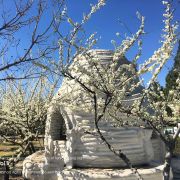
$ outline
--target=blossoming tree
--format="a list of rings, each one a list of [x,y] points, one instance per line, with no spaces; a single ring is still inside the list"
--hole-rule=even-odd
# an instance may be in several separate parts
[[[162,36],[161,47],[153,53],[153,55],[138,67],[138,59],[140,58],[142,51],[142,41],[141,37],[145,34],[144,27],[145,18],[138,13],[137,16],[140,21],[140,26],[136,33],[129,37],[127,37],[115,48],[113,56],[113,61],[106,65],[105,65],[98,60],[98,57],[90,51],[98,40],[95,33],[91,35],[84,41],[81,35],[83,34],[83,26],[91,17],[98,10],[105,5],[105,0],[99,0],[97,4],[91,6],[90,12],[84,15],[81,22],[74,22],[73,19],[68,17],[66,8],[64,8],[60,14],[59,21],[53,21],[53,26],[55,31],[59,37],[59,62],[55,61],[51,61],[51,65],[56,69],[52,69],[46,64],[41,64],[41,62],[36,62],[35,65],[49,71],[55,72],[55,74],[62,74],[65,78],[70,80],[77,85],[76,93],[74,93],[71,100],[68,95],[60,98],[61,103],[67,104],[77,108],[83,108],[94,113],[94,122],[96,130],[101,138],[112,152],[124,161],[129,168],[137,175],[138,179],[142,179],[141,175],[138,172],[132,165],[127,156],[119,149],[117,152],[110,143],[106,139],[101,132],[98,123],[106,117],[110,117],[117,125],[121,126],[125,125],[123,119],[119,118],[118,114],[123,113],[129,116],[135,116],[152,128],[160,137],[167,147],[167,154],[163,174],[165,180],[169,179],[169,173],[171,164],[171,160],[173,153],[174,145],[180,130],[180,126],[177,132],[172,138],[162,132],[163,129],[169,120],[166,117],[165,105],[170,102],[165,102],[163,99],[158,103],[154,100],[157,95],[154,93],[153,86],[159,74],[171,55],[177,38],[175,32],[177,28],[177,24],[173,22],[173,11],[170,1],[162,1],[165,6],[164,21],[165,26],[164,27]],[[26,103],[26,98],[23,97],[24,92],[20,88],[18,93],[19,98],[15,99],[15,102],[18,101],[15,112],[10,109],[12,108],[11,104],[5,106],[2,112],[8,114],[9,112],[12,118],[7,122],[14,123],[13,118],[17,120],[16,115],[22,119],[23,122],[17,123],[18,127],[22,127],[21,123],[24,122],[29,126],[29,119],[27,121],[27,117],[34,121],[38,120],[31,111],[28,113],[27,109],[33,110],[38,117],[44,113],[43,109],[45,106],[44,101],[39,100],[38,95],[41,91],[40,87],[36,97],[33,93],[31,94],[34,98]],[[128,51],[132,48],[136,42],[138,45],[138,54],[130,61],[132,62],[123,66],[119,66],[119,61],[123,59]],[[148,72],[152,72],[152,76],[146,88],[142,89],[141,94],[136,95],[136,89],[141,86],[141,76]],[[66,20],[67,20],[71,28],[64,36],[64,32],[60,32],[59,23]],[[88,103],[83,107],[77,105],[79,100],[87,96]],[[29,139],[28,131],[32,137],[33,132],[25,130],[24,143],[28,137]],[[3,100],[11,102],[12,97],[10,92]],[[87,63],[80,62],[80,55],[86,58]],[[172,95],[173,101],[179,102],[179,98]],[[41,108],[42,114],[37,113]],[[175,116],[179,117],[174,110]],[[3,126],[7,123],[4,120]],[[133,125],[133,121],[128,125]],[[163,94],[159,93],[160,97]],[[17,111],[17,114],[12,114]],[[129,96],[132,97],[130,101]]]
[[[51,81],[46,77],[42,75],[39,79],[29,80],[14,81],[10,80],[6,84],[4,83],[0,87],[2,94],[1,100],[0,115],[0,131],[1,137],[4,141],[9,142],[18,147],[12,158],[8,159],[10,164],[11,165],[15,164],[25,156],[28,154],[31,154],[36,151],[33,143],[34,139],[39,141],[39,135],[44,135],[45,124],[47,113],[48,105],[52,99],[57,85],[59,81],[59,77],[55,79],[55,76],[51,77]]]
[[[137,68],[138,60],[140,58],[142,50],[142,42],[141,37],[145,34],[144,29],[144,22],[145,18],[138,13],[137,15],[141,23],[137,32],[130,37],[126,37],[121,44],[116,47],[112,62],[106,65],[100,62],[97,56],[89,51],[96,42],[95,34],[92,34],[86,41],[86,47],[82,47],[79,43],[77,36],[84,23],[88,20],[95,11],[105,4],[105,1],[100,0],[97,5],[92,6],[92,8],[89,14],[85,15],[81,23],[74,23],[72,19],[69,19],[69,23],[72,25],[73,29],[70,34],[70,39],[62,38],[59,41],[60,50],[59,50],[61,65],[61,71],[63,75],[73,83],[77,83],[77,88],[72,99],[68,96],[60,98],[62,104],[69,104],[74,107],[79,108],[85,108],[85,110],[94,112],[94,117],[95,127],[101,138],[112,152],[122,159],[126,164],[138,177],[138,179],[143,179],[137,170],[133,168],[131,163],[126,155],[121,150],[117,151],[108,142],[101,132],[98,123],[106,117],[110,117],[121,122],[120,125],[123,125],[123,119],[119,118],[118,113],[125,113],[129,116],[135,116],[152,128],[156,134],[158,134],[166,146],[167,152],[165,160],[163,175],[165,180],[169,180],[169,175],[174,146],[178,135],[180,131],[180,126],[175,135],[171,137],[163,133],[163,129],[167,126],[169,120],[165,108],[168,102],[165,102],[162,98],[160,102],[156,102],[154,97],[157,96],[154,92],[153,86],[156,81],[159,74],[166,63],[171,56],[174,46],[177,40],[176,34],[175,32],[178,27],[177,23],[173,23],[173,11],[171,1],[162,1],[165,6],[164,21],[165,26],[164,26],[161,43],[162,43],[161,47],[153,53],[153,55]],[[125,57],[126,52],[130,50],[135,43],[138,43],[138,52],[132,61],[124,67],[118,65],[119,61]],[[135,91],[141,85],[142,81],[139,80],[144,74],[149,72],[153,73],[146,88],[143,89],[140,95],[133,99],[128,100],[128,96],[134,97]],[[80,107],[78,101],[84,96],[88,97],[88,103]],[[73,47],[76,51],[75,55],[70,56]],[[65,51],[64,46],[65,43],[70,44]],[[86,62],[80,62],[82,56],[85,58]],[[173,96],[174,99],[179,103],[179,98]],[[179,119],[179,115],[174,112]],[[67,56],[63,55],[67,52]]]

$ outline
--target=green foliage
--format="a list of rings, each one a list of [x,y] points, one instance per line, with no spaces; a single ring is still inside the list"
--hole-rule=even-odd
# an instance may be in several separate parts
[[[179,41],[179,45],[177,53],[174,59],[174,65],[173,67],[169,72],[166,78],[166,86],[164,91],[166,95],[168,95],[170,90],[175,89],[176,89],[176,88],[178,85],[176,81],[177,80],[180,73],[180,39]]]

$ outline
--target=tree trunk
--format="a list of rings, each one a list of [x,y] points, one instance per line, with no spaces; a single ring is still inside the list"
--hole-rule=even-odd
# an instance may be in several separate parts
[[[173,136],[171,141],[170,141],[168,145],[167,143],[168,148],[167,146],[167,153],[166,153],[164,166],[163,173],[163,180],[170,180],[170,173],[171,163],[173,155],[174,150],[175,148],[175,144],[177,139],[180,132],[180,127],[178,124],[178,128],[176,132]]]
[[[169,151],[166,153],[164,166],[163,171],[163,180],[170,180],[170,169],[171,165],[172,153]]]
[[[7,162],[8,161],[4,161],[5,165],[5,169],[4,180],[9,180],[9,166]]]
[[[31,141],[30,146],[32,153],[36,152],[35,148],[33,144],[33,141],[32,143]]]

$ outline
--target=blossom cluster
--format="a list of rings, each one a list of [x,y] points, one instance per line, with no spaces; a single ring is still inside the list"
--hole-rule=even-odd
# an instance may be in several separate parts
[[[148,72],[152,72],[153,75],[152,76],[149,82],[149,85],[153,83],[156,79],[161,70],[164,66],[167,61],[171,57],[174,46],[175,45],[177,41],[176,37],[176,33],[175,33],[178,27],[178,25],[175,21],[174,25],[172,22],[173,18],[173,10],[171,7],[171,6],[170,2],[166,1],[163,1],[163,3],[166,7],[165,12],[163,15],[165,19],[164,20],[165,25],[163,30],[164,34],[162,34],[162,42],[161,40],[162,45],[159,49],[154,52],[153,55],[142,64],[140,66],[138,73],[139,75]]]
[[[84,48],[83,53],[77,53],[73,60],[72,64],[69,64],[67,70],[70,75],[66,77],[60,90],[61,95],[59,98],[62,104],[77,110],[83,109],[86,111],[93,111],[93,96],[91,92],[95,92],[98,98],[97,105],[99,113],[101,114],[105,103],[106,103],[107,97],[111,97],[111,101],[106,108],[106,114],[110,115],[115,114],[117,119],[119,112],[124,113],[140,114],[147,118],[153,117],[150,109],[152,109],[159,105],[158,102],[152,103],[152,94],[148,93],[153,90],[149,88],[143,90],[141,78],[141,75],[147,72],[154,72],[148,85],[152,85],[155,81],[159,73],[171,55],[174,45],[176,42],[176,36],[175,32],[178,26],[172,23],[173,17],[173,10],[171,7],[169,2],[162,2],[166,7],[164,16],[165,20],[164,21],[165,25],[163,30],[162,41],[162,45],[158,50],[154,52],[152,56],[142,64],[138,71],[136,62],[140,58],[142,50],[142,43],[141,36],[145,34],[144,29],[145,18],[138,13],[137,15],[141,22],[139,28],[135,34],[132,34],[132,37],[126,37],[118,47],[116,47],[115,51],[107,55],[110,60],[106,64],[103,55],[102,57],[98,55],[98,50],[88,50],[96,43],[94,40],[95,34],[91,35],[86,42],[87,48]],[[132,63],[123,61],[127,52],[136,43],[138,43],[138,53],[132,61]],[[94,13],[101,5],[105,5],[103,0],[100,4],[92,7],[90,14]],[[86,16],[84,20],[90,18],[90,16]],[[165,113],[165,104],[162,108]],[[147,105],[148,100],[150,105]]]

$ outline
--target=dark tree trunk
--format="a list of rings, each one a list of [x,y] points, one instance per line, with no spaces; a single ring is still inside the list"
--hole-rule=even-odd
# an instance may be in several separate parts
[[[8,161],[4,161],[5,165],[5,169],[4,180],[9,180],[9,166],[7,162]]]
[[[164,166],[163,173],[163,180],[169,180],[170,178],[170,174],[171,160],[172,156],[170,152],[167,152],[166,154]]]
[[[34,146],[32,142],[31,141],[30,146],[32,153],[34,153],[36,151]]]
[[[167,149],[167,153],[166,153],[164,166],[163,173],[163,180],[169,180],[170,178],[171,160],[172,162],[173,153],[175,148],[175,144],[178,136],[180,132],[180,126],[179,126],[177,131],[176,132],[173,136],[172,138],[168,143],[167,145],[166,143]]]

